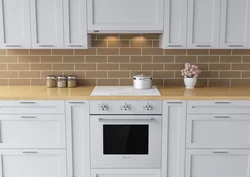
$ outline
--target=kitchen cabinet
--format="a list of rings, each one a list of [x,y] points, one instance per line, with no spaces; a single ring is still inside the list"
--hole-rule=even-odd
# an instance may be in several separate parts
[[[250,119],[249,115],[234,114],[232,115],[208,115],[201,114],[197,115],[187,115],[187,142],[186,147],[189,148],[250,148],[250,136],[249,132],[250,128]]]
[[[250,154],[250,150],[188,150],[187,152],[186,169],[186,177],[197,177],[204,176],[215,177],[222,176],[226,177],[237,176],[245,177],[249,176],[249,172],[250,168],[249,163]]]
[[[161,47],[164,48],[186,48],[187,28],[187,0],[165,0],[165,4],[164,23],[164,31],[162,36],[161,37]]]
[[[161,176],[160,171],[162,170],[154,169],[120,169],[92,169],[91,172],[91,177],[115,177],[135,177],[159,177]]]
[[[87,24],[87,15],[86,0],[64,0],[64,40],[65,48],[87,48],[88,46]]]
[[[250,1],[248,0],[234,1],[236,0],[222,0],[221,22],[220,37],[220,48],[250,48]]]
[[[221,1],[217,0],[189,0],[188,3],[188,25],[187,29],[188,33],[187,38],[187,48],[219,48],[220,26]]]
[[[32,0],[31,2],[30,0],[31,18],[31,24],[32,44],[32,48],[63,48],[64,46],[63,24],[63,0]]]
[[[67,132],[67,148],[68,170],[68,176],[81,177],[90,177],[90,140],[89,135],[90,137],[89,128],[90,125],[89,120],[89,101],[67,101],[66,104],[66,122],[67,128],[66,126]]]
[[[2,176],[10,176],[21,177],[25,176],[40,177],[66,177],[66,151],[64,150],[0,150],[0,159],[1,157],[0,166],[1,167],[0,174]]]
[[[27,115],[0,115],[0,148],[59,148],[65,148],[65,116],[63,115],[31,115],[33,116]]]
[[[184,174],[185,168],[185,139],[186,133],[185,135],[186,123],[186,101],[172,101],[168,100],[170,101],[164,101],[163,106],[163,142],[163,147],[162,172],[162,176],[175,177],[183,177],[186,175]]]
[[[31,46],[30,24],[30,17],[29,0],[0,0],[0,48],[30,48]]]
[[[107,1],[99,0],[87,0],[88,22],[88,31],[91,32],[106,32],[106,33],[110,32],[115,33],[115,32],[124,33],[129,33],[134,32],[138,33],[149,32],[147,33],[154,32],[163,32],[163,14],[164,4],[163,0],[105,0]]]
[[[6,100],[1,100],[0,103],[0,114],[32,114],[30,115],[37,114],[64,114],[65,112],[65,105],[64,101],[50,100],[51,101],[43,100],[19,100],[21,101],[13,100],[14,101]]]

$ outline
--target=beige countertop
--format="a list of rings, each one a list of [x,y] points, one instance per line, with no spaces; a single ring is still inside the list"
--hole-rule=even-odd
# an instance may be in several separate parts
[[[250,100],[250,87],[246,87],[228,88],[230,87],[218,88],[214,87],[208,88],[204,88],[186,89],[183,87],[158,87],[160,92],[162,96],[90,96],[91,93],[94,87],[92,86],[83,86],[75,88],[47,88],[43,86],[0,86],[0,100]]]

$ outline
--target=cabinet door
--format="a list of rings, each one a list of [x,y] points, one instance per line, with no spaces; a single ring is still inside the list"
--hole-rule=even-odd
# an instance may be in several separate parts
[[[32,43],[32,47],[35,48],[62,48],[63,46],[63,0],[32,0],[31,3],[31,21]]]
[[[18,177],[30,176],[35,177],[66,177],[66,154],[65,150],[28,150],[30,151],[22,150],[0,150],[0,155],[1,159],[0,164],[1,168],[0,173],[1,176]]]
[[[222,0],[221,27],[220,43],[220,47],[223,48],[250,48],[250,0],[242,0],[238,1],[232,0]]]
[[[225,115],[221,114],[217,115],[205,115],[199,114],[201,115],[187,115],[187,148],[250,148],[250,115]]]
[[[219,151],[213,150],[189,150],[187,151],[186,162],[186,177],[199,177],[203,176],[210,177],[233,177],[249,177],[250,168],[249,164],[250,154],[250,150],[217,150]]]
[[[164,6],[163,0],[104,0],[106,1],[100,0],[87,0],[88,4],[88,29],[90,32],[97,31],[125,32],[129,32],[133,31],[135,32],[140,30],[140,32],[149,31],[153,32],[154,31],[158,32],[162,32],[163,28],[163,4]]]
[[[186,33],[187,25],[187,0],[166,0],[165,3],[164,25],[164,32],[161,40],[162,46],[162,48],[186,48],[186,41],[187,31]]]
[[[175,177],[184,177],[185,163],[185,138],[186,116],[186,101],[164,101],[163,112],[163,147],[163,151],[162,172],[162,176]]]
[[[87,34],[87,15],[86,0],[64,0],[64,40],[65,48],[87,48],[88,37]]]
[[[65,148],[65,115],[23,115],[24,116],[16,115],[0,115],[0,148]]]
[[[90,147],[89,130],[89,102],[87,101],[67,101],[66,104],[66,119],[67,139],[67,143],[68,171],[68,176],[81,177],[90,177],[90,152],[89,145]]]
[[[31,46],[30,22],[30,15],[29,0],[0,0],[0,48],[30,48]]]
[[[221,1],[219,0],[189,0],[188,3],[188,39],[187,37],[188,42],[187,47],[190,48],[218,48],[219,46],[219,40],[220,18],[220,11]]]

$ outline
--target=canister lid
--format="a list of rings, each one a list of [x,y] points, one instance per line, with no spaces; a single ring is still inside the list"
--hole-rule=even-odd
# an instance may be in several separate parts
[[[74,75],[68,75],[67,78],[70,79],[76,79],[76,76]]]
[[[54,75],[47,75],[47,79],[55,79],[58,78]]]
[[[63,75],[60,75],[56,78],[61,79],[67,79],[67,76]]]

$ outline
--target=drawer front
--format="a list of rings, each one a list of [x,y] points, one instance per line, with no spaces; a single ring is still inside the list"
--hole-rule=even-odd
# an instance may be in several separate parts
[[[63,115],[25,115],[21,116],[17,115],[0,115],[0,148],[65,148],[65,116]]]
[[[1,161],[0,163],[1,169],[0,174],[1,176],[20,177],[66,177],[66,151],[64,150],[28,150],[30,151],[24,150],[0,150]]]
[[[250,148],[250,115],[187,115],[187,133],[186,147],[189,148]]]
[[[188,150],[186,154],[186,170],[185,168],[186,177],[200,177],[204,176],[211,177],[249,177],[250,166],[249,165],[250,151],[248,150],[237,150],[223,151],[201,150]]]
[[[40,113],[44,114],[49,113],[58,114],[65,113],[65,105],[64,101],[39,101],[32,100],[28,101],[0,101],[0,114],[29,114]]]
[[[187,112],[188,114],[201,113],[250,113],[250,101],[188,101],[187,104]]]
[[[119,169],[92,169],[91,172],[91,177],[160,177],[161,175],[161,170],[157,169],[127,169],[123,170]]]

